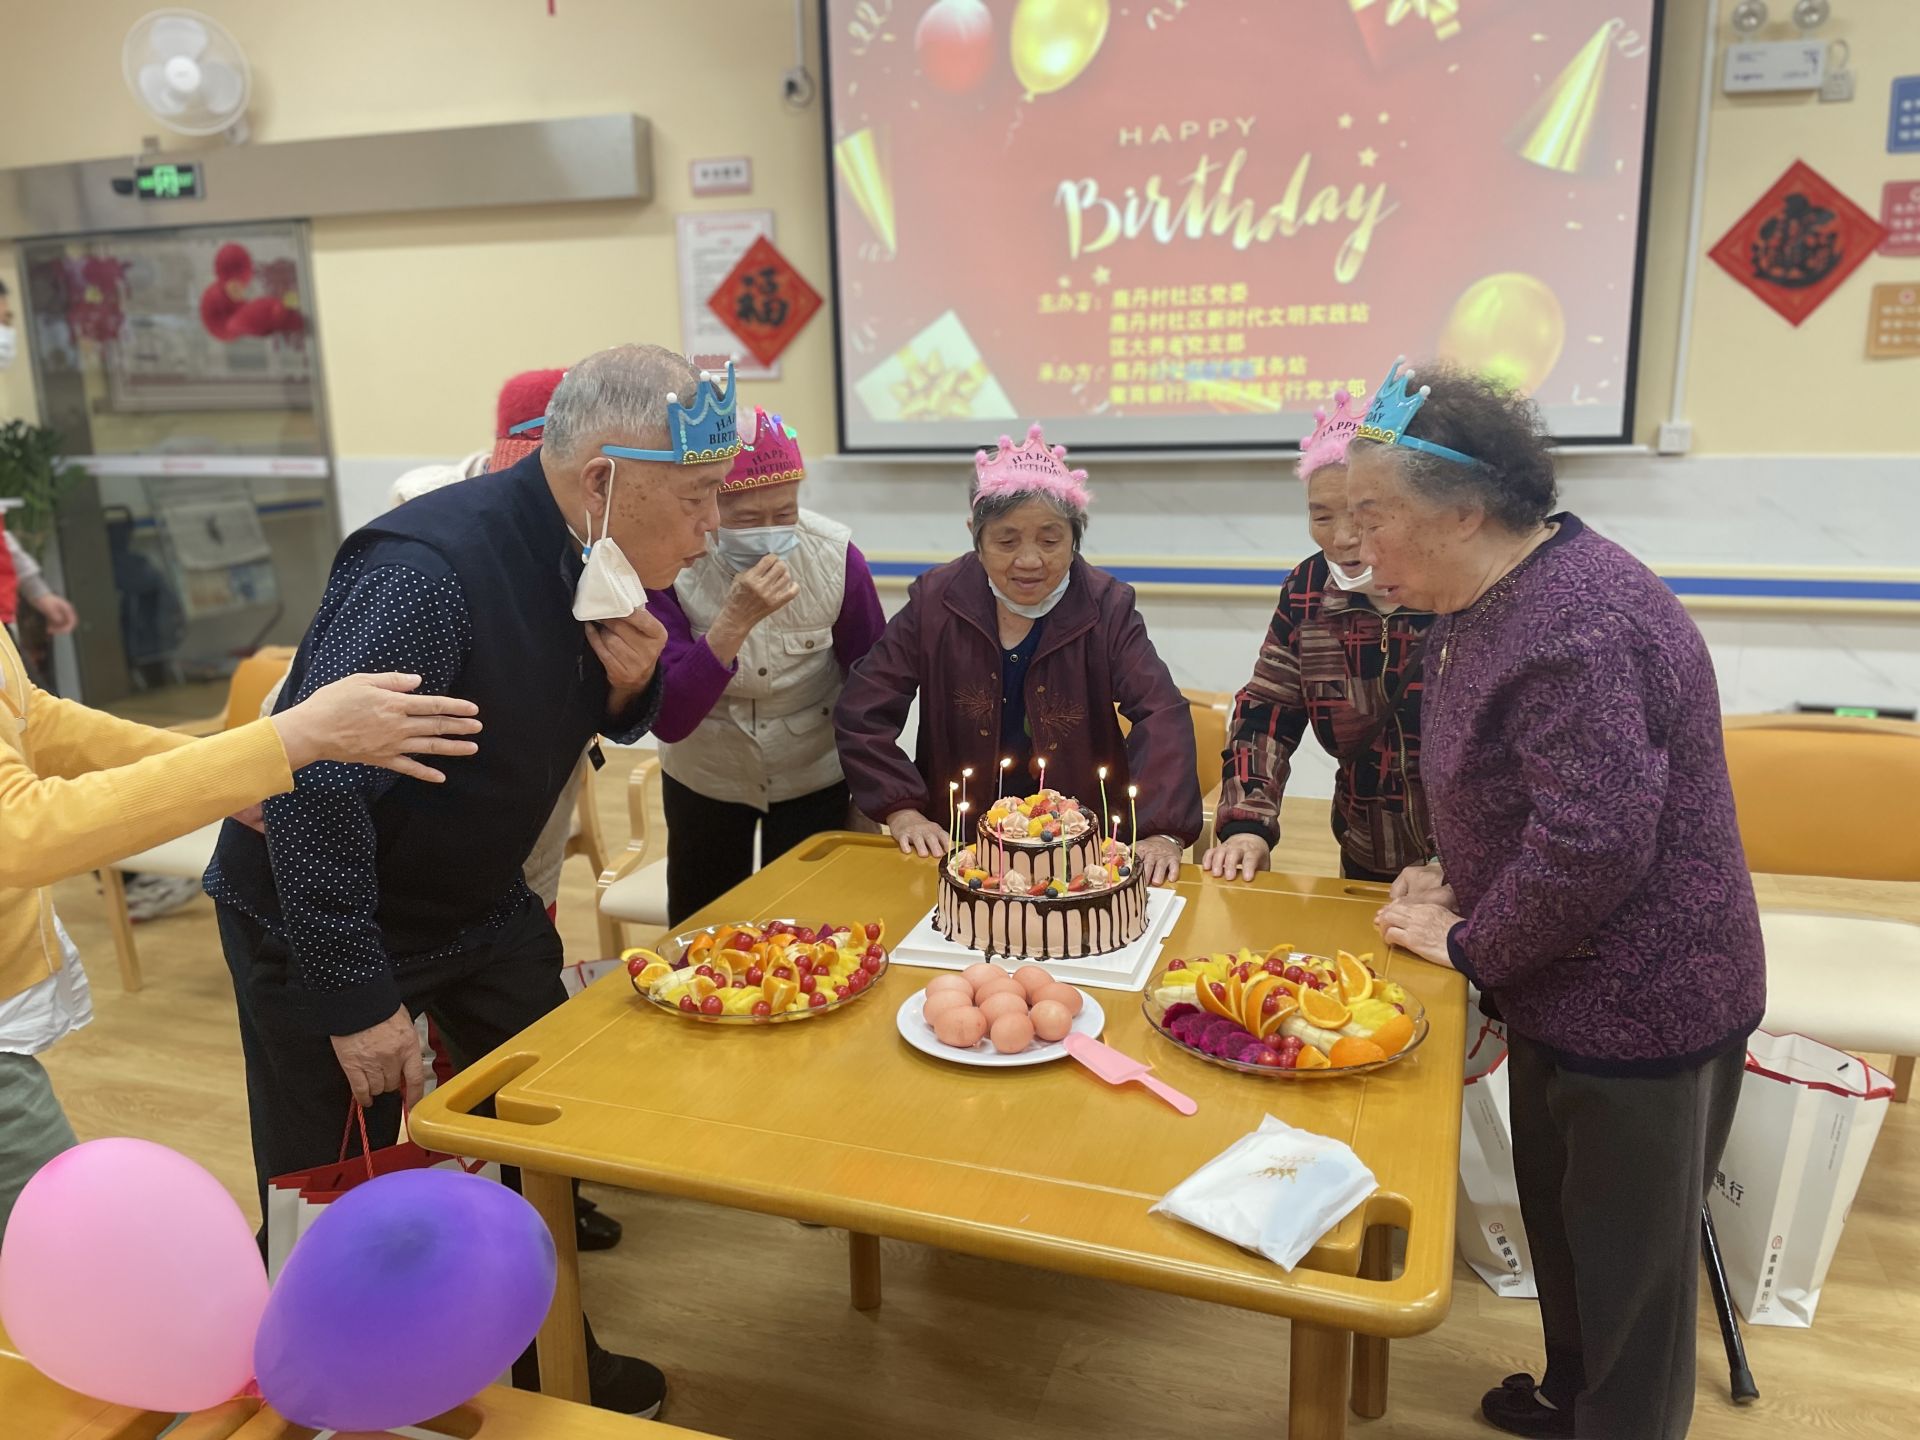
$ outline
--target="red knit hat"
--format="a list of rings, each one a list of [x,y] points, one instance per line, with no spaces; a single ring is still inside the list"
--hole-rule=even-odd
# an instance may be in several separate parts
[[[487,468],[491,471],[509,468],[537,448],[541,443],[543,428],[539,422],[544,416],[554,391],[566,372],[563,368],[521,372],[503,383],[497,402],[495,443]]]

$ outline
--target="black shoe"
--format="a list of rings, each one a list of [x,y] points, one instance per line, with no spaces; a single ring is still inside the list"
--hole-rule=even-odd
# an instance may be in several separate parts
[[[613,1248],[620,1241],[623,1231],[620,1222],[598,1211],[595,1203],[576,1196],[576,1246],[579,1251],[597,1251]]]
[[[1524,1373],[1508,1376],[1499,1388],[1486,1392],[1481,1407],[1484,1418],[1496,1428],[1507,1433],[1528,1437],[1541,1437],[1545,1440],[1572,1440],[1574,1433],[1572,1411],[1548,1406],[1539,1399],[1533,1377]]]
[[[588,1355],[589,1399],[594,1407],[643,1419],[655,1419],[663,1408],[667,1388],[664,1373],[646,1361],[594,1347]]]

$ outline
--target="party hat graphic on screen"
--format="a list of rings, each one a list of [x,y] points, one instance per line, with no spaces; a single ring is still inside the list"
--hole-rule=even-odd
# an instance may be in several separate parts
[[[843,138],[834,145],[835,166],[856,204],[876,235],[890,253],[897,253],[894,198],[892,183],[873,127],[866,127]]]
[[[1569,174],[1578,173],[1587,161],[1603,94],[1608,64],[1613,51],[1617,20],[1608,20],[1552,81],[1522,119],[1511,139],[1514,150],[1535,165]]]

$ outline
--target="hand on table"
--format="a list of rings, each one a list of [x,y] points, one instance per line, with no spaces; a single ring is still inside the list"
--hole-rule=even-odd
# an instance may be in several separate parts
[[[887,817],[887,825],[903,853],[932,857],[944,855],[951,845],[951,840],[945,829],[917,810],[903,809],[894,812]]]
[[[333,1048],[357,1104],[365,1108],[379,1095],[402,1090],[405,1105],[416,1104],[424,1092],[424,1073],[421,1061],[419,1036],[404,1004],[391,1016],[377,1025],[350,1035],[330,1037]]]
[[[1219,878],[1252,880],[1257,872],[1271,868],[1271,848],[1263,837],[1256,834],[1242,833],[1216,844],[1206,851],[1199,864],[1203,870]]]
[[[1375,918],[1376,929],[1387,942],[1435,964],[1453,968],[1447,942],[1449,931],[1464,918],[1444,905],[1421,900],[1396,900],[1379,910]]]
[[[62,596],[49,592],[29,602],[38,610],[45,620],[49,634],[56,636],[68,634],[77,628],[79,621],[78,613],[72,604]]]
[[[1135,843],[1134,854],[1148,885],[1161,885],[1176,880],[1182,861],[1182,849],[1176,841],[1164,836],[1150,836]]]
[[[1405,868],[1391,884],[1390,899],[1394,901],[1417,901],[1439,905],[1451,910],[1458,908],[1454,890],[1445,882],[1443,868],[1437,861],[1424,865]]]

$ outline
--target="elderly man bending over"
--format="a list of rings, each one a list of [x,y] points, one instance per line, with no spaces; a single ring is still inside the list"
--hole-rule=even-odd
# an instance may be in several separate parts
[[[333,1160],[352,1103],[366,1104],[373,1144],[392,1143],[402,1091],[417,1097],[421,1079],[414,1013],[427,1012],[462,1065],[486,1054],[562,1002],[561,943],[544,908],[523,882],[522,866],[583,750],[599,733],[627,743],[647,732],[660,706],[656,664],[667,634],[645,611],[643,586],[668,587],[718,525],[716,493],[737,451],[732,378],[720,392],[679,356],[655,346],[621,346],[574,365],[552,396],[541,447],[513,466],[432,493],[377,518],[344,542],[320,608],[291,666],[282,706],[351,670],[402,669],[425,676],[424,690],[473,700],[486,718],[486,744],[475,758],[449,763],[445,785],[431,787],[356,765],[309,766],[292,794],[267,803],[265,836],[228,824],[207,877],[236,994],[246,1063],[256,1174],[263,1193],[269,1177]],[[652,1416],[664,1400],[664,1378],[650,1364],[601,1350],[588,1334],[591,1397],[596,1406]]]

